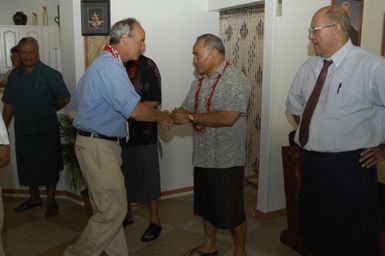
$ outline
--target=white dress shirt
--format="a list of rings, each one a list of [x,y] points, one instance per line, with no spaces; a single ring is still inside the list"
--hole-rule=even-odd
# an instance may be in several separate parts
[[[317,105],[310,123],[309,141],[303,148],[309,150],[323,152],[341,152],[376,146],[383,142],[385,137],[385,58],[373,54],[361,48],[355,46],[349,41],[331,57],[333,64],[329,67],[327,77]],[[292,83],[286,102],[287,109],[294,115],[301,116],[307,101],[310,96],[323,65],[323,57],[315,56],[310,58],[301,66]],[[298,127],[294,140],[298,143]]]

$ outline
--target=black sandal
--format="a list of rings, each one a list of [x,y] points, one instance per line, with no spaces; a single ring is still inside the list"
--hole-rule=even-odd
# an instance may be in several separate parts
[[[149,242],[154,240],[159,237],[160,234],[162,230],[162,227],[152,223],[150,223],[150,224],[146,230],[145,231],[141,238],[142,241],[145,242]]]
[[[23,211],[36,207],[43,205],[42,204],[41,200],[40,202],[32,203],[31,203],[28,198],[28,200],[27,200],[22,203],[17,207],[14,209],[17,211]]]
[[[134,223],[134,219],[131,217],[129,220],[127,217],[123,220],[123,224],[122,222],[123,227],[125,227]]]
[[[201,247],[196,247],[192,249],[191,250],[188,254],[185,254],[185,256],[199,255],[200,256],[216,256],[218,255],[218,251],[216,250],[212,252],[204,252],[199,249]]]
[[[58,204],[54,201],[55,202],[47,203],[47,205],[45,215],[47,217],[52,217],[58,214]]]

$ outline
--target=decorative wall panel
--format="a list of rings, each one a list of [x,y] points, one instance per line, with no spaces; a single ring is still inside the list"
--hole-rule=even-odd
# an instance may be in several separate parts
[[[241,70],[249,79],[251,88],[251,92],[247,117],[246,164],[245,169],[247,180],[255,186],[258,184],[260,136],[262,78],[263,62],[264,14],[264,7],[263,6],[256,6],[239,9],[222,11],[220,14],[220,36],[225,45],[226,51],[226,58],[235,66]]]

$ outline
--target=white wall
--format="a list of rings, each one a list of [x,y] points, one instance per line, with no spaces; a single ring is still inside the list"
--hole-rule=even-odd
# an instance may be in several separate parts
[[[32,0],[34,1],[28,0],[0,0],[0,25],[14,25],[13,19],[13,15],[18,11],[24,12],[27,16],[27,25],[32,25],[32,12],[35,12],[37,15],[39,25],[43,25],[43,19],[42,15],[43,11],[42,6],[46,4],[48,11],[48,17],[49,25],[56,25],[53,19],[56,16],[58,16],[57,5],[58,7],[58,0]]]
[[[288,132],[295,128],[289,123],[286,113],[285,101],[290,84],[298,68],[309,55],[309,42],[307,38],[307,28],[309,27],[311,18],[314,12],[321,7],[330,3],[330,1],[324,0],[302,1],[304,0],[292,0],[283,2],[282,11],[282,16],[276,16],[276,5],[275,1],[270,1],[265,3],[265,12],[264,71],[262,93],[262,114],[261,143],[260,177],[259,184],[257,209],[262,212],[269,212],[284,208],[285,204],[282,165],[281,156],[281,147],[288,144]]]
[[[66,107],[64,111],[67,112],[73,110],[75,107],[73,93],[77,82],[84,69],[84,63],[83,38],[81,37],[80,22],[80,1],[59,0],[61,16],[60,27],[62,62],[62,71],[65,82],[70,91],[72,96],[72,100]]]
[[[219,10],[224,9],[237,7],[241,5],[246,5],[258,3],[262,2],[263,3],[265,1],[261,0],[256,1],[244,0],[208,0],[208,10]]]
[[[377,54],[381,54],[381,49],[383,33],[383,29],[385,9],[385,0],[371,0],[369,1],[364,1],[364,5],[363,24],[361,46]]]

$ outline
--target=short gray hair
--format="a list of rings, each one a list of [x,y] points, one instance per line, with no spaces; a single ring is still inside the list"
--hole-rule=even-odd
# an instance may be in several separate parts
[[[111,27],[110,34],[110,38],[109,43],[111,44],[115,44],[119,43],[120,40],[123,35],[127,35],[130,36],[134,24],[139,24],[139,22],[134,18],[127,18],[117,22]]]
[[[350,18],[346,12],[342,7],[337,5],[332,5],[329,10],[326,11],[325,16],[328,20],[335,23],[340,24],[342,30],[347,37],[351,28]]]
[[[31,37],[24,37],[20,39],[17,45],[17,48],[20,49],[21,45],[27,43],[31,43],[35,44],[35,45],[37,48],[38,50],[39,46],[38,42],[35,38]]]
[[[222,41],[218,36],[211,34],[204,34],[200,36],[199,36],[196,41],[199,42],[197,41],[203,40],[204,42],[204,46],[207,47],[213,48],[218,50],[218,52],[224,55],[225,53],[225,49],[224,45]]]

